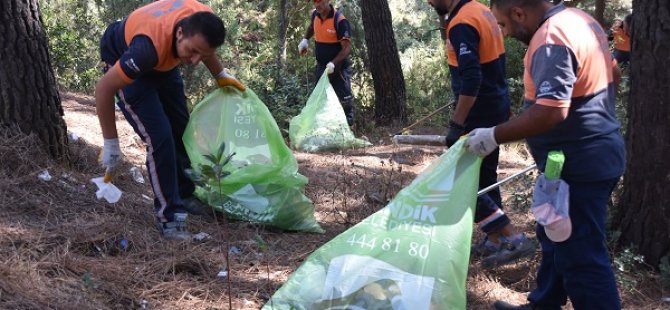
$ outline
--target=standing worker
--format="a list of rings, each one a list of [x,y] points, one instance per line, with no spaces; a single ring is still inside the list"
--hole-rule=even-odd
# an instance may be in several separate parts
[[[491,0],[492,11],[505,35],[513,37],[528,45],[524,61],[525,111],[518,117],[494,127],[476,129],[470,133],[465,143],[468,150],[483,157],[497,149],[499,144],[526,139],[539,169],[544,170],[549,151],[561,151],[566,155],[561,177],[569,186],[569,215],[571,226],[560,239],[544,231],[550,227],[535,226],[542,249],[542,258],[537,277],[537,287],[528,295],[529,305],[514,306],[501,301],[495,303],[495,309],[561,309],[569,297],[575,309],[610,310],[622,309],[606,243],[607,206],[610,196],[624,170],[625,160],[624,145],[615,112],[614,79],[619,72],[610,55],[605,32],[594,18],[579,9],[566,7],[562,4],[555,6],[544,0]]]
[[[304,37],[298,45],[298,49],[301,56],[306,55],[310,37],[315,36],[315,52],[316,62],[315,73],[317,77],[321,76],[326,69],[329,75],[329,80],[337,95],[342,105],[349,126],[353,126],[354,122],[354,107],[353,98],[351,90],[351,69],[349,60],[347,58],[350,53],[351,30],[349,22],[343,14],[337,10],[330,4],[330,0],[314,0],[314,5],[315,9],[311,15],[311,22],[307,29]]]
[[[446,47],[452,87],[457,103],[449,123],[446,143],[449,148],[463,135],[475,128],[495,126],[508,120],[510,113],[510,103],[506,79],[505,54],[502,35],[493,15],[486,6],[476,1],[466,0],[429,0],[428,2],[437,12],[440,18],[448,14],[446,25]],[[523,234],[518,233],[502,209],[501,191],[497,188],[478,197],[474,221],[487,236],[473,248],[473,255],[483,256],[482,265],[488,268],[506,264],[535,253],[536,245]],[[479,188],[485,188],[497,182],[497,170],[499,159],[499,149],[497,148],[484,158],[480,169]]]
[[[146,166],[154,194],[155,213],[161,234],[168,239],[186,240],[192,237],[186,229],[187,209],[202,206],[193,196],[194,185],[184,171],[191,166],[182,139],[183,134],[189,118],[183,81],[177,67],[181,64],[196,64],[202,61],[221,87],[232,86],[244,92],[245,86],[225,71],[215,52],[224,42],[226,32],[222,20],[214,14],[211,8],[194,0],[161,0],[139,8],[133,12],[125,19],[109,25],[100,42],[101,58],[105,64],[104,75],[98,82],[95,90],[96,108],[104,139],[101,159],[103,167],[111,170],[121,162],[123,155],[120,149],[115,120],[114,97],[118,98],[118,105],[126,119],[145,143],[147,150]]]
[[[623,21],[617,20],[614,24],[611,29],[612,38],[614,42],[614,46],[612,54],[614,58],[621,66],[625,65],[629,62],[630,58],[631,45],[630,38],[630,27],[632,19],[632,15],[628,14]]]

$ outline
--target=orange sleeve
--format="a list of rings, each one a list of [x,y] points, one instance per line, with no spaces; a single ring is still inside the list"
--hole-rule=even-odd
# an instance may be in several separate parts
[[[133,79],[132,79],[126,75],[126,74],[121,68],[120,63],[118,60],[113,67],[118,73],[119,75],[124,81],[128,83],[132,83],[133,81]]]

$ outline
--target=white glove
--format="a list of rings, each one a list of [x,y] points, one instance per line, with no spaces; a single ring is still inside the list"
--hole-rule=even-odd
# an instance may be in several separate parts
[[[122,153],[119,146],[119,141],[117,137],[113,139],[104,139],[104,144],[102,149],[101,158],[101,163],[103,167],[108,169],[112,169],[118,165],[121,161],[123,157]]]
[[[475,129],[468,134],[467,139],[465,143],[467,150],[475,154],[483,157],[488,155],[495,150],[498,146],[494,135],[495,127],[488,128],[479,128]]]
[[[332,62],[329,62],[326,66],[326,70],[328,74],[332,74],[334,72],[335,66]]]
[[[299,42],[298,48],[300,55],[303,55],[306,51],[308,47],[308,40],[304,38],[303,38],[300,43]]]

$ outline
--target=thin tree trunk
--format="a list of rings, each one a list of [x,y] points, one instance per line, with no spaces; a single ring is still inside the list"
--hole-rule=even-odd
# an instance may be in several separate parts
[[[277,81],[281,80],[279,79],[280,75],[283,69],[284,65],[286,61],[286,52],[287,48],[286,44],[287,30],[287,23],[288,5],[287,0],[279,0],[278,17],[278,36],[277,57],[276,61],[277,69]]]
[[[0,69],[0,124],[16,124],[25,134],[35,134],[43,143],[46,150],[54,158],[67,159],[67,129],[63,117],[61,102],[49,56],[47,39],[40,16],[37,0],[2,0],[0,4]]]
[[[670,75],[666,72],[670,65],[670,58],[667,53],[670,47],[670,6],[668,0],[634,0],[633,5],[634,15],[632,25],[631,89],[628,104],[628,123],[626,137],[628,161],[624,181],[624,192],[619,206],[612,221],[613,229],[621,231],[620,242],[622,246],[635,245],[648,264],[657,267],[661,258],[670,254],[670,196],[667,191],[670,180],[670,167],[665,159],[670,152],[670,126],[668,120],[670,113]]]
[[[406,92],[404,79],[392,26],[391,14],[387,0],[359,0],[361,9],[371,74],[372,74],[375,92],[375,120],[378,125],[388,125],[395,121],[403,124],[407,122],[406,107]]]
[[[595,0],[595,4],[594,17],[600,24],[600,25],[606,29],[608,28],[605,24],[605,19],[604,17],[606,2],[605,0]]]

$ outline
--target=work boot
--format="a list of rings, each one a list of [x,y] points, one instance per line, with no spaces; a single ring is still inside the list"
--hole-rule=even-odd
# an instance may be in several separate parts
[[[505,237],[501,237],[501,246],[498,251],[482,259],[481,263],[484,268],[491,268],[508,264],[513,262],[521,258],[533,255],[536,250],[536,244],[525,236],[525,234],[520,234],[520,236],[511,240]]]
[[[212,207],[202,202],[198,199],[193,196],[188,198],[182,199],[184,206],[184,208],[189,214],[203,216],[207,218],[213,218],[214,215]]]
[[[158,227],[161,234],[165,239],[172,240],[183,241],[192,239],[192,234],[187,231],[186,226],[187,213],[175,213],[173,216],[173,221],[169,222],[158,223]]]
[[[494,309],[497,310],[551,310],[549,309],[555,310],[553,309],[559,310],[562,308],[559,306],[555,308],[553,307],[549,308],[540,306],[533,303],[529,303],[521,305],[513,305],[503,301],[496,301],[494,304]]]

